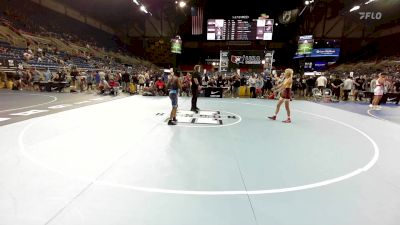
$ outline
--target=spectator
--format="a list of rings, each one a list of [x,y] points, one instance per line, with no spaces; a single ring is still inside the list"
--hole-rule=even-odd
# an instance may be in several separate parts
[[[319,76],[321,77],[318,77],[316,81],[318,89],[321,91],[325,88],[326,88],[328,80],[327,82],[327,78],[323,75]]]
[[[334,80],[331,83],[333,96],[337,98],[337,100],[340,100],[340,87],[342,86],[343,82],[343,81],[336,76],[335,76]]]
[[[315,86],[316,81],[314,77],[310,76],[312,77],[307,78],[306,81],[307,91],[306,96],[311,97],[312,95],[312,90]]]
[[[130,74],[129,76],[129,74],[126,70],[122,75],[122,88],[124,92],[129,92]]]
[[[165,88],[165,84],[161,77],[160,76],[156,82],[155,81],[155,86],[158,94],[162,96],[166,95]]]
[[[365,80],[360,76],[358,76],[354,81],[354,101],[358,101],[359,98],[360,102],[362,100],[361,95],[362,97],[361,92],[363,92],[364,84]]]
[[[250,97],[252,98],[256,98],[256,80],[254,76],[255,75],[251,75],[250,79],[249,77],[248,83],[250,88]]]
[[[262,89],[264,85],[264,82],[262,76],[258,76],[256,80],[256,81],[255,85],[257,98],[261,98],[262,96]]]
[[[235,75],[233,78],[233,96],[234,98],[238,98],[239,96],[240,83],[240,79],[239,75]]]
[[[350,92],[351,92],[353,85],[353,81],[351,76],[347,76],[349,77],[344,81],[343,86],[343,90],[344,94],[343,99],[344,101],[348,101],[348,97]]]

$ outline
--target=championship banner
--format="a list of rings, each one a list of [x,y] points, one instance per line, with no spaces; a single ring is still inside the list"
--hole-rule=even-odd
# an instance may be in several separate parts
[[[273,54],[274,56],[274,51],[266,51],[265,53],[265,57],[264,70],[269,74],[271,74],[272,69],[272,65],[274,61]]]
[[[292,10],[284,11],[279,17],[279,22],[282,24],[287,24],[292,23],[296,21],[299,13],[299,11],[298,9],[294,9]]]
[[[224,72],[228,71],[229,64],[229,60],[228,56],[229,52],[227,51],[220,51],[220,56],[219,71]]]

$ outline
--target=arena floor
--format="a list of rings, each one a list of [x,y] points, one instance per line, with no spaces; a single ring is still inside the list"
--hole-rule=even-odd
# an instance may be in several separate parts
[[[397,108],[386,107],[373,117],[367,114],[368,107],[363,105],[365,114],[306,101],[291,101],[293,111],[292,124],[285,124],[279,121],[285,119],[285,110],[281,111],[278,121],[271,121],[265,118],[273,113],[276,101],[253,99],[220,99],[200,98],[198,106],[203,110],[197,116],[186,110],[190,108],[190,98],[180,98],[179,126],[167,126],[165,121],[171,108],[168,97],[153,97],[133,96],[94,103],[86,103],[76,107],[45,114],[37,113],[24,120],[14,119],[19,115],[9,115],[34,110],[57,110],[48,108],[65,103],[53,102],[8,112],[3,108],[0,117],[9,119],[0,122],[9,123],[0,127],[0,224],[9,225],[21,224],[26,225],[118,225],[265,225],[398,225],[400,221],[400,125],[384,115],[386,111],[398,121],[398,115],[392,114]],[[23,106],[6,105],[1,107],[23,108]]]

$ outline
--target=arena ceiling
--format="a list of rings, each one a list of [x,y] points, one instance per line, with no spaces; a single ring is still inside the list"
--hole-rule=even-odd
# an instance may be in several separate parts
[[[290,10],[303,5],[303,0],[244,0],[240,1],[224,0],[192,0],[187,4],[204,6],[205,10],[204,9],[205,18],[218,18],[226,16],[239,15],[259,16],[261,13],[265,13],[275,18],[285,10]],[[122,27],[133,21],[138,22],[143,22],[146,17],[131,0],[94,0],[90,1],[74,0],[56,0],[59,2],[72,8],[73,8],[82,13],[90,16],[104,23],[113,27]],[[156,18],[159,16],[159,12],[162,8],[164,15],[166,15],[178,13],[183,15],[187,20],[190,16],[190,10],[188,7],[186,10],[176,9],[175,0],[138,0],[146,6],[149,11],[153,13]]]
[[[145,22],[150,16],[140,11],[138,6],[133,3],[133,0],[94,0],[90,1],[74,0],[55,0],[76,10],[82,13],[92,17],[117,30],[129,29],[133,24],[138,27],[144,26]],[[226,18],[231,16],[248,15],[251,17],[257,17],[261,14],[264,13],[275,19],[285,11],[295,9],[303,10],[305,0],[243,0],[239,1],[227,0],[187,0],[189,6],[198,5],[204,7],[204,18]],[[384,12],[384,18],[379,21],[373,21],[368,25],[376,26],[380,24],[399,19],[398,9],[400,8],[400,1],[396,0],[372,0],[374,4],[365,5],[366,0],[314,0],[314,6],[312,13],[307,9],[302,16],[297,19],[298,25],[286,27],[288,33],[293,34],[299,25],[303,23],[303,19],[307,13],[313,14],[315,20],[322,20],[323,14],[327,13],[334,17],[349,14],[349,9],[355,5],[360,5],[364,11],[379,11]],[[191,30],[190,14],[190,6],[183,10],[177,7],[174,0],[137,0],[146,6],[149,11],[153,14],[152,19],[159,20],[162,14],[164,19],[180,26],[180,33],[189,35]],[[353,12],[355,20],[359,20],[357,12]],[[282,31],[282,36],[285,36],[286,31]],[[329,10],[326,10],[326,5]],[[153,24],[158,24],[153,21]]]

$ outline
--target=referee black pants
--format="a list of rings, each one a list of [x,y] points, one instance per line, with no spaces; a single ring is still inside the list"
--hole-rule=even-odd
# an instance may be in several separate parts
[[[199,92],[197,88],[196,89],[192,89],[192,95],[191,106],[191,110],[196,110],[197,108],[197,102],[198,94]]]

